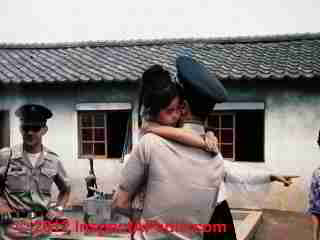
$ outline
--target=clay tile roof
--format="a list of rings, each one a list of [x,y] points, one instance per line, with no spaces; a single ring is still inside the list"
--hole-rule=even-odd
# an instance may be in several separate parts
[[[136,81],[145,69],[154,64],[161,64],[173,73],[176,71],[174,66],[176,57],[184,55],[190,56],[205,64],[221,79],[225,80],[256,79],[260,80],[267,79],[279,80],[288,78],[293,79],[308,79],[320,77],[320,33],[259,37],[250,37],[203,39],[138,40],[124,41],[89,42],[49,44],[0,44],[0,82],[5,83],[82,82],[117,81]]]

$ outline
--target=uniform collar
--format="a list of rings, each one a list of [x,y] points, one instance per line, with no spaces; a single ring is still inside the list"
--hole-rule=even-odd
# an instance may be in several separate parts
[[[27,153],[23,151],[23,146],[24,145],[20,144],[13,147],[12,148],[12,159],[23,159],[26,165],[27,165],[30,167],[32,167],[31,163],[27,159],[27,158],[23,155]],[[48,158],[47,158],[49,150],[44,146],[43,147],[42,152],[39,161],[37,161],[36,166],[37,167],[43,164],[45,160],[48,160]]]
[[[38,161],[36,162],[36,166],[34,167],[38,167],[42,165],[44,165],[42,164],[46,161],[51,161],[50,157],[49,159],[48,156],[49,150],[45,147],[43,146],[42,148],[42,152],[40,157]]]

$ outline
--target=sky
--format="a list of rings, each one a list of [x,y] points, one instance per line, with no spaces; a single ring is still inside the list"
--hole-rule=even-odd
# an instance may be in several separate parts
[[[0,0],[0,43],[48,43],[117,40],[185,38],[206,38],[248,36],[259,36],[313,32],[320,32],[320,0],[222,0],[218,1],[210,0],[163,0],[159,1],[147,0],[56,0]]]

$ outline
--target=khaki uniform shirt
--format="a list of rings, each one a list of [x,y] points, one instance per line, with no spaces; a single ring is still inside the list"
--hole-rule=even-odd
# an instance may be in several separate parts
[[[7,174],[5,195],[11,206],[17,210],[21,210],[25,211],[32,210],[45,210],[47,207],[51,199],[51,190],[53,181],[61,192],[70,190],[70,184],[65,170],[58,156],[53,152],[44,147],[34,168],[23,150],[22,145],[17,145],[12,148],[11,159],[10,165]],[[3,175],[7,166],[10,155],[10,148],[5,148],[0,151],[0,174]],[[38,208],[40,209],[34,209],[34,207]]]
[[[209,221],[215,207],[218,191],[223,175],[223,162],[220,154],[214,157],[209,153],[197,148],[190,147],[171,141],[165,139],[153,134],[149,133],[142,137],[138,145],[135,146],[121,174],[120,187],[133,196],[135,192],[144,181],[148,172],[148,177],[142,217],[145,221],[154,221],[164,224],[207,224]],[[174,238],[179,239],[194,239],[203,237],[201,233],[194,231],[178,231],[169,234]],[[201,125],[191,124],[185,124],[183,129],[188,129],[194,133],[200,135],[204,134],[204,130]],[[147,239],[162,239],[163,234],[148,231],[143,235]]]
[[[9,158],[11,159],[7,174],[5,191],[3,196],[9,204],[10,208],[15,211],[47,211],[51,198],[51,189],[53,181],[61,192],[70,191],[70,184],[65,170],[58,156],[53,152],[44,147],[37,162],[36,163],[34,168],[23,149],[22,145],[17,145],[11,148],[5,148],[0,151],[0,176],[3,178],[8,162]],[[11,239],[3,235],[3,231],[1,234],[3,239]]]

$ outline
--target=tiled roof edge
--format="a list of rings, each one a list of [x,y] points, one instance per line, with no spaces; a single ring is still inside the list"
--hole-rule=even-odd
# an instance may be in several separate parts
[[[41,49],[68,48],[91,47],[124,47],[139,46],[158,45],[198,43],[217,44],[255,43],[285,42],[307,40],[320,40],[320,32],[318,33],[306,33],[278,35],[260,36],[231,37],[211,38],[191,38],[169,39],[161,39],[143,40],[139,39],[135,40],[111,41],[95,41],[77,42],[55,43],[0,43],[0,49]]]

